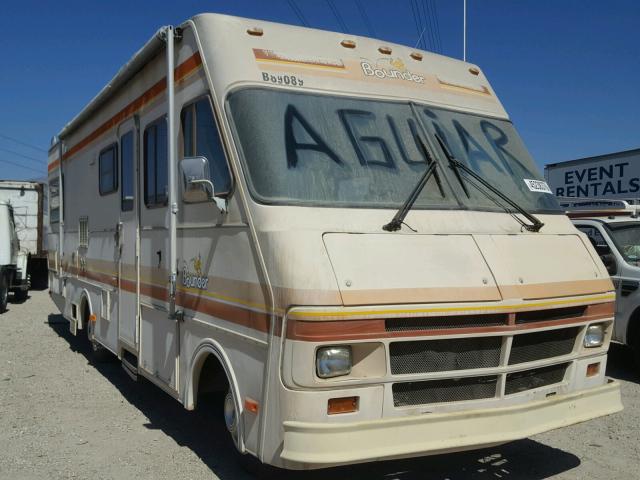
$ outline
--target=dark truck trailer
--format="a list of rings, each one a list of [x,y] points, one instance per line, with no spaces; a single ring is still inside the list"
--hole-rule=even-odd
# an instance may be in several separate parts
[[[47,247],[46,243],[48,224],[47,189],[43,183],[36,181],[0,180],[0,202],[7,202],[13,207],[16,232],[22,249],[28,252],[27,272],[33,288],[38,289],[46,288],[48,280],[47,263]]]
[[[570,197],[631,200],[640,198],[640,149],[619,152],[545,165],[545,177],[553,193],[559,197]]]

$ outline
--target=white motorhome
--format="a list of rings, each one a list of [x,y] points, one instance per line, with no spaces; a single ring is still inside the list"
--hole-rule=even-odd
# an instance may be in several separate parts
[[[5,313],[7,306],[9,292],[13,292],[16,300],[21,301],[27,298],[29,286],[27,271],[27,252],[21,248],[16,228],[14,209],[11,204],[4,202],[0,202],[0,313]]]
[[[636,364],[640,369],[640,221],[639,217],[640,207],[635,199],[621,200],[582,198],[559,198],[560,203],[576,227],[585,234],[593,244],[610,274],[616,289],[616,303],[614,328],[612,340],[631,347]]]
[[[50,151],[50,291],[74,334],[86,331],[96,351],[112,351],[132,375],[143,375],[189,409],[196,409],[199,392],[221,389],[227,392],[222,412],[236,448],[278,467],[302,469],[463,450],[506,442],[621,410],[619,384],[604,377],[616,298],[610,278],[590,243],[578,234],[549,191],[485,76],[476,65],[369,38],[205,13],[157,33],[55,138]]]

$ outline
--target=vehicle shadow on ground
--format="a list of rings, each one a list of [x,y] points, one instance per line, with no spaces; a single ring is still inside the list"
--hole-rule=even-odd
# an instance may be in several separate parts
[[[255,476],[248,473],[241,465],[228,437],[221,416],[215,413],[222,411],[221,398],[209,399],[214,402],[213,408],[187,412],[177,401],[162,393],[157,387],[142,379],[134,383],[122,369],[119,362],[91,363],[91,352],[84,336],[75,337],[69,332],[68,323],[62,316],[50,314],[47,323],[60,337],[67,341],[71,350],[81,354],[134,406],[150,421],[144,427],[151,429],[159,429],[174,440],[179,445],[191,449],[212,472],[223,480],[261,478],[319,480],[329,478],[333,480],[446,480],[496,479],[527,480],[544,479],[575,468],[581,464],[579,458],[572,454],[528,439],[489,449],[404,460],[380,462],[306,472],[282,471]]]
[[[633,356],[630,348],[624,345],[613,343],[611,343],[608,354],[606,375],[616,379],[623,380],[631,382],[640,383],[640,369],[637,368],[634,362]]]

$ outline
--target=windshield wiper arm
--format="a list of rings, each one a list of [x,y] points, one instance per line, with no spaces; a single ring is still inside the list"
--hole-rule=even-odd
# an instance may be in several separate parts
[[[528,231],[537,232],[545,225],[536,217],[527,211],[515,202],[498,190],[481,176],[463,163],[456,159],[449,150],[441,137],[437,134],[434,134],[437,140],[448,161],[456,171],[461,170],[472,177],[497,196],[510,205],[531,222],[531,224],[527,224],[514,216],[522,225]],[[488,193],[480,189],[478,189],[488,196]]]
[[[437,165],[428,151],[419,135],[415,135],[417,140],[422,149],[428,164],[427,168],[418,182],[404,203],[389,223],[382,226],[383,230],[391,232],[399,230],[404,222],[405,217],[409,212],[430,178],[434,173]]]

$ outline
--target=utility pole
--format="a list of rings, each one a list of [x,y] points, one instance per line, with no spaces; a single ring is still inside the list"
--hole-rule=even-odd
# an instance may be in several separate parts
[[[467,21],[466,16],[467,18],[467,0],[463,0],[463,61],[466,61],[466,33],[467,27],[466,25]]]

